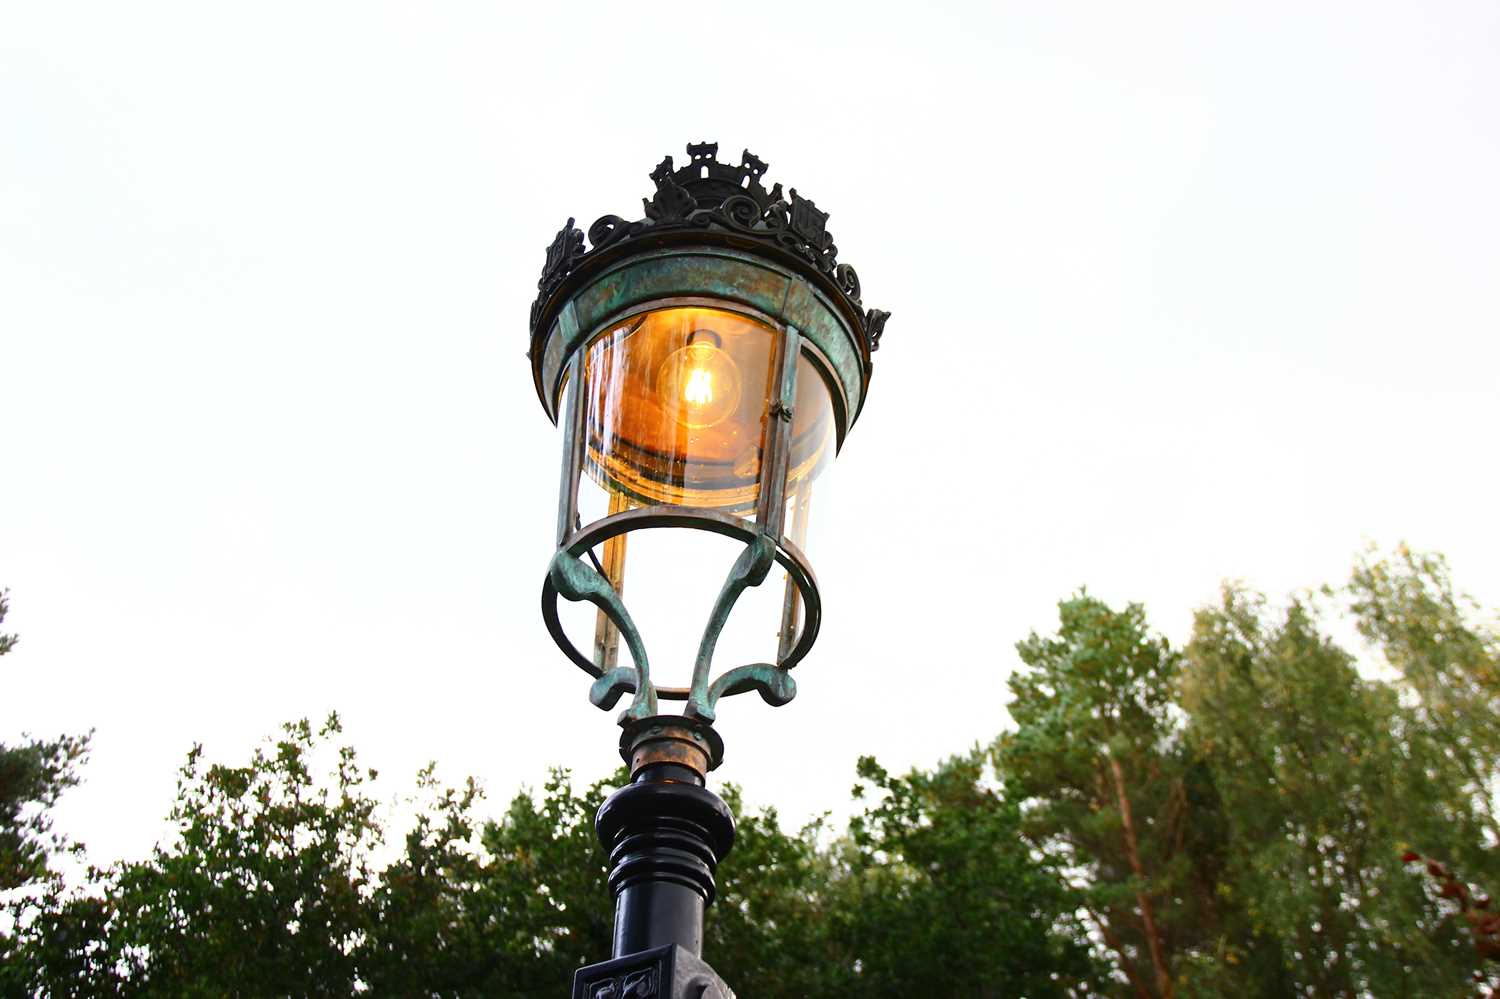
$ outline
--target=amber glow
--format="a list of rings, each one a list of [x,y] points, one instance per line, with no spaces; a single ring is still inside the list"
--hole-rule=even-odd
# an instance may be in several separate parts
[[[688,403],[699,406],[704,406],[713,402],[712,378],[707,368],[693,368],[683,390],[683,397]]]
[[[580,389],[584,432],[583,474],[578,484],[577,528],[643,506],[664,505],[712,509],[754,521],[762,494],[764,440],[768,424],[787,435],[784,531],[790,543],[805,551],[811,484],[832,460],[836,445],[834,397],[814,352],[804,346],[797,361],[791,424],[769,414],[783,331],[731,311],[694,307],[669,307],[633,317],[598,335],[585,350]],[[660,561],[662,536],[694,532],[645,532],[641,535],[620,534],[601,545],[599,568],[617,592],[634,594],[652,575],[639,573],[638,566],[675,567],[675,561]],[[781,656],[796,643],[804,612],[794,590],[768,599],[781,621]],[[611,669],[621,660],[619,632],[602,612],[595,618],[593,663]],[[632,568],[626,571],[627,537]]]
[[[627,321],[601,336],[588,349],[585,362],[586,472],[591,480],[631,505],[668,504],[714,508],[752,516],[761,485],[763,444],[779,332],[766,324],[729,311],[696,307],[664,308]],[[812,476],[831,458],[833,415],[828,388],[806,357],[799,365],[789,480],[793,483]]]
[[[776,332],[763,324],[734,313],[695,307],[662,309],[634,319],[603,336],[590,347],[586,362],[588,443],[586,468],[592,478],[611,492],[622,492],[634,503],[665,503],[704,506],[742,511],[753,508],[758,495],[762,436]]]
[[[702,405],[714,401],[714,382],[707,372],[695,367],[687,379],[687,386],[682,391],[682,398],[695,405]]]
[[[697,330],[692,335],[698,338],[672,353],[663,363],[657,375],[657,393],[663,397],[663,406],[672,410],[676,420],[690,429],[701,430],[715,426],[731,415],[739,406],[741,389],[738,368],[726,352],[709,341],[711,337],[721,341],[722,337],[712,331]]]

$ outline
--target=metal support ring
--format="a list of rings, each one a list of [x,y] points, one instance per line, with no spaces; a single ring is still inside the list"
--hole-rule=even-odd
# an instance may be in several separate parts
[[[753,544],[765,536],[751,523],[735,516],[708,509],[689,509],[667,506],[651,506],[629,510],[602,518],[568,537],[558,551],[576,559],[600,543],[632,531],[665,528],[704,530]],[[798,592],[804,606],[804,623],[796,644],[775,666],[781,670],[790,670],[806,656],[816,639],[821,619],[821,604],[815,576],[804,555],[789,541],[783,538],[775,544],[775,561],[784,568]],[[543,584],[541,604],[544,621],[555,642],[568,658],[591,676],[597,678],[604,672],[575,646],[563,630],[558,613],[558,592],[550,574]],[[688,700],[692,691],[685,687],[655,687],[656,695],[665,700]],[[740,692],[737,686],[724,693]]]

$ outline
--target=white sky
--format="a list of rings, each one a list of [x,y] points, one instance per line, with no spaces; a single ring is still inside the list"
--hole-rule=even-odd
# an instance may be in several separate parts
[[[893,310],[865,412],[836,466],[812,556],[827,604],[824,630],[786,709],[739,697],[721,705],[729,758],[719,775],[795,819],[845,801],[858,754],[923,766],[999,731],[1015,640],[1054,623],[1054,602],[1083,583],[1110,601],[1142,600],[1175,640],[1225,576],[1273,592],[1341,578],[1365,539],[1447,551],[1462,586],[1500,604],[1495,485],[1500,296],[1500,7],[1493,3],[822,5],[361,4],[7,4],[0,8],[0,566],[22,644],[0,663],[0,737],[98,729],[87,783],[64,802],[59,823],[102,860],[143,853],[159,835],[182,754],[199,739],[214,758],[239,759],[282,720],[340,709],[352,740],[393,793],[429,758],[451,779],[478,774],[500,803],[555,762],[588,780],[614,767],[616,728],[545,634],[536,599],[551,550],[559,445],[529,382],[526,318],[546,244],[567,216],[634,215],[657,160],[700,138],[762,155],[775,179],[818,201],[870,304]]]

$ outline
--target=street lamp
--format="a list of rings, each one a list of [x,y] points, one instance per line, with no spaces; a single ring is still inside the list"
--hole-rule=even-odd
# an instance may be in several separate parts
[[[531,316],[530,364],[545,413],[564,431],[555,554],[542,589],[542,617],[562,652],[593,678],[590,700],[607,711],[630,695],[619,717],[621,750],[632,780],[601,806],[596,829],[610,857],[615,916],[612,960],[578,970],[574,999],[733,995],[701,958],[703,909],[714,897],[714,869],[733,843],[733,820],[725,804],[704,786],[706,774],[722,762],[723,742],[712,727],[722,698],[754,690],[771,706],[788,703],[797,689],[789,671],[807,655],[818,634],[822,610],[815,578],[804,551],[812,493],[860,412],[888,312],[863,308],[859,278],[838,256],[823,212],[796,192],[762,186],[766,164],[746,151],[737,167],[718,162],[716,143],[688,145],[689,162],[677,169],[669,156],[650,175],[656,186],[638,222],[606,214],[583,233],[569,220],[550,245]],[[712,606],[686,683],[660,684],[622,594],[667,580],[627,567],[627,541],[634,533],[679,529],[728,537],[742,546]],[[778,619],[765,622],[766,661],[741,663],[711,675],[724,628],[744,592],[765,583],[774,565],[785,572]],[[563,626],[558,599],[595,605],[595,626],[586,653]],[[681,714],[664,713],[662,701],[685,701]]]

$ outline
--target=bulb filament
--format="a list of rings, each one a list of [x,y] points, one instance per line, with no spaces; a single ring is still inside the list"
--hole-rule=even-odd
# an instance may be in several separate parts
[[[689,403],[695,405],[705,405],[713,401],[713,387],[712,376],[708,370],[701,368],[695,368],[690,373],[683,390],[683,397]]]

